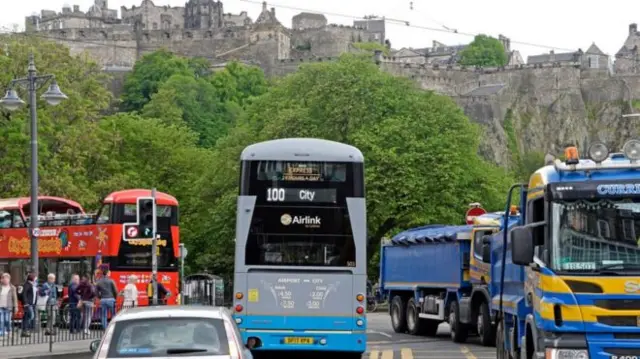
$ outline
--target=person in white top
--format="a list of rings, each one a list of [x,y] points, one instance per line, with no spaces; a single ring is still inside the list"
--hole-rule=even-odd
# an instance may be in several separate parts
[[[15,287],[10,282],[10,277],[9,273],[3,273],[0,282],[0,336],[7,335],[11,332],[11,322],[14,311],[16,311],[18,306],[17,291]]]
[[[128,279],[128,283],[120,294],[120,295],[124,297],[123,304],[123,308],[133,307],[137,306],[138,302],[138,292],[136,284],[137,282],[137,276],[131,275]]]

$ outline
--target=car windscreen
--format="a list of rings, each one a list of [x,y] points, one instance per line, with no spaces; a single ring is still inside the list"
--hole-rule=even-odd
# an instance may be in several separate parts
[[[116,323],[111,341],[109,345],[108,358],[152,357],[229,355],[229,346],[224,324],[221,319],[181,317],[168,318],[142,319],[121,321]]]

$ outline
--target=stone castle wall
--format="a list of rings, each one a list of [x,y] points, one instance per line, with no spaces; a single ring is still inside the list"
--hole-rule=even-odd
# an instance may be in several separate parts
[[[115,65],[119,66],[132,67],[139,58],[145,54],[164,48],[181,56],[204,57],[216,63],[236,58],[241,60],[252,61],[264,67],[267,73],[271,73],[272,65],[278,57],[289,57],[289,38],[282,29],[259,26],[227,27],[220,31],[194,29],[180,29],[135,31],[128,25],[120,25],[109,28],[96,28],[53,30],[45,32],[39,32],[31,35],[50,39],[69,47],[73,55],[86,53],[101,65],[107,67]]]

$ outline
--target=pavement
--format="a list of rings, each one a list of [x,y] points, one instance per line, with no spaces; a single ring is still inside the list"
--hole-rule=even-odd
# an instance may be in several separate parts
[[[47,359],[63,359],[78,359],[91,358],[89,347],[90,343],[95,339],[89,340],[82,340],[63,342],[54,342],[52,348],[53,349],[50,353],[49,343],[37,344],[32,344],[21,346],[8,346],[0,347],[1,357],[4,359],[26,359],[30,358]]]
[[[422,337],[396,333],[392,330],[388,313],[382,312],[368,314],[368,327],[367,334],[368,344],[367,351],[362,359],[496,359],[496,348],[484,347],[478,344],[477,338],[470,337],[467,344],[457,344],[452,342],[449,335],[449,327],[446,323],[440,326],[437,337]],[[26,359],[31,358],[48,359],[52,358],[65,359],[88,359],[92,357],[88,347],[92,340],[80,340],[69,342],[59,342],[53,344],[53,352],[49,353],[49,344],[38,344],[16,347],[0,347],[1,359]]]

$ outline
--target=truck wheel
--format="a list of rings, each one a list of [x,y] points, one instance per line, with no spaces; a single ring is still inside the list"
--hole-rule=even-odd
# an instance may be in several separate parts
[[[414,298],[410,298],[408,302],[407,301],[406,315],[407,329],[408,333],[412,335],[416,335],[420,334],[421,328],[421,321],[419,317],[419,312],[416,305]]]
[[[489,313],[488,303],[482,302],[479,309],[477,320],[477,331],[480,338],[481,344],[484,346],[493,346],[495,343],[495,331],[494,327],[491,322],[491,317]]]
[[[505,339],[504,326],[502,321],[500,321],[497,326],[496,333],[496,359],[509,359],[509,355],[507,351],[505,349],[505,345],[504,341]]]
[[[458,303],[455,301],[450,304],[449,321],[451,336],[452,340],[457,343],[462,343],[466,342],[468,335],[468,330],[466,325],[460,322],[459,312],[459,308]]]
[[[406,315],[405,307],[403,299],[399,296],[395,296],[392,300],[391,307],[391,319],[393,328],[396,333],[404,333],[407,328],[407,323],[405,313]]]

